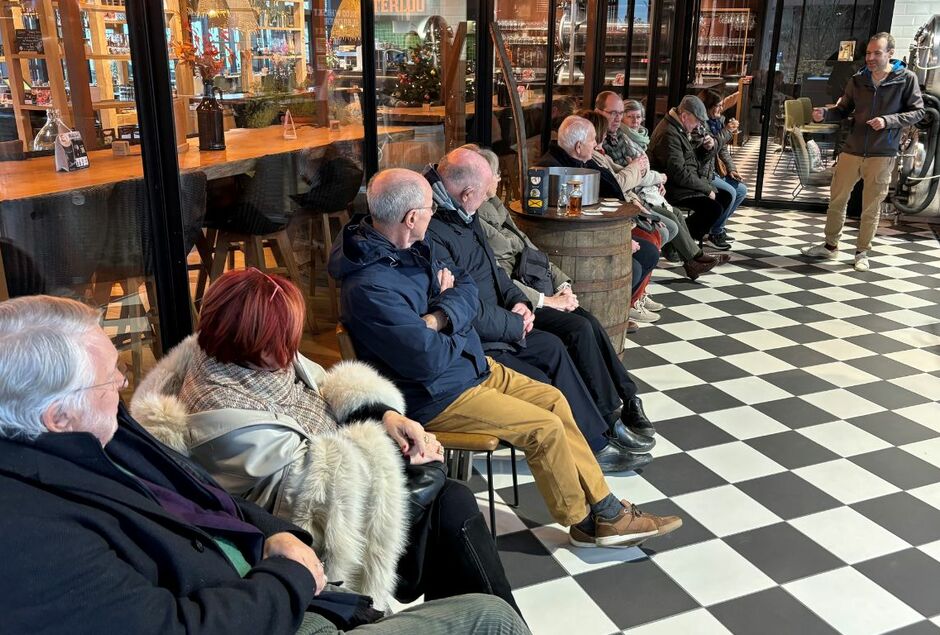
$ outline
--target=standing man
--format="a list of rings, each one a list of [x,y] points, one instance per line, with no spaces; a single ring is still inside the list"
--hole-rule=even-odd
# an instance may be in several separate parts
[[[801,251],[805,256],[824,259],[836,259],[848,200],[858,179],[864,179],[861,221],[856,247],[854,269],[866,272],[869,268],[868,252],[878,226],[881,204],[887,193],[900,143],[901,129],[919,122],[924,117],[923,102],[916,76],[901,61],[892,59],[896,41],[890,33],[880,32],[872,36],[867,46],[865,56],[866,66],[851,78],[836,106],[832,108],[814,108],[813,113],[814,122],[837,121],[854,115],[854,125],[841,153],[832,178],[830,201],[825,229],[825,243],[804,247]]]

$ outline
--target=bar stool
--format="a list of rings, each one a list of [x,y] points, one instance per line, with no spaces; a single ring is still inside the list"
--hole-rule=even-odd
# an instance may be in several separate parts
[[[516,447],[494,436],[486,434],[455,432],[434,432],[435,436],[444,448],[445,462],[448,466],[455,466],[461,463],[472,464],[472,454],[476,452],[485,452],[487,479],[490,527],[493,538],[496,539],[495,492],[493,480],[492,457],[493,453],[502,448],[509,448],[514,499],[511,508],[519,505],[518,478],[516,463]],[[354,345],[343,324],[338,322],[336,331],[341,357],[345,360],[355,360],[356,356]],[[469,469],[466,475],[465,481],[469,478]]]

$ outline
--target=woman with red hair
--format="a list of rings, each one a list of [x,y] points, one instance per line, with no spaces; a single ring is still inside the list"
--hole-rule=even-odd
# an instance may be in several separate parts
[[[494,544],[472,493],[463,484],[444,478],[441,444],[418,423],[404,416],[404,399],[393,383],[364,363],[346,361],[327,371],[298,353],[306,310],[302,294],[290,280],[251,269],[228,272],[210,286],[204,297],[198,332],[171,351],[140,385],[131,404],[134,416],[162,441],[196,459],[225,488],[310,531],[328,578],[373,598],[377,608],[386,609],[392,597],[406,604],[423,594],[427,600],[475,591],[499,595],[517,609]]]

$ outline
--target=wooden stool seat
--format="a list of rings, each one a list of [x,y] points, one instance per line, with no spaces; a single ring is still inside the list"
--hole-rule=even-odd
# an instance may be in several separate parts
[[[492,452],[498,449],[500,445],[500,441],[497,437],[485,434],[453,432],[435,432],[436,439],[447,449],[462,451],[485,452]]]

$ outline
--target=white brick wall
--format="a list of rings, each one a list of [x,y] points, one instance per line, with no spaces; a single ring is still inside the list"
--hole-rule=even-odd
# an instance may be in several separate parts
[[[896,40],[896,56],[900,59],[908,57],[911,43],[916,30],[932,16],[940,13],[940,0],[923,0],[919,1],[899,1],[895,3],[895,9],[890,30]]]

